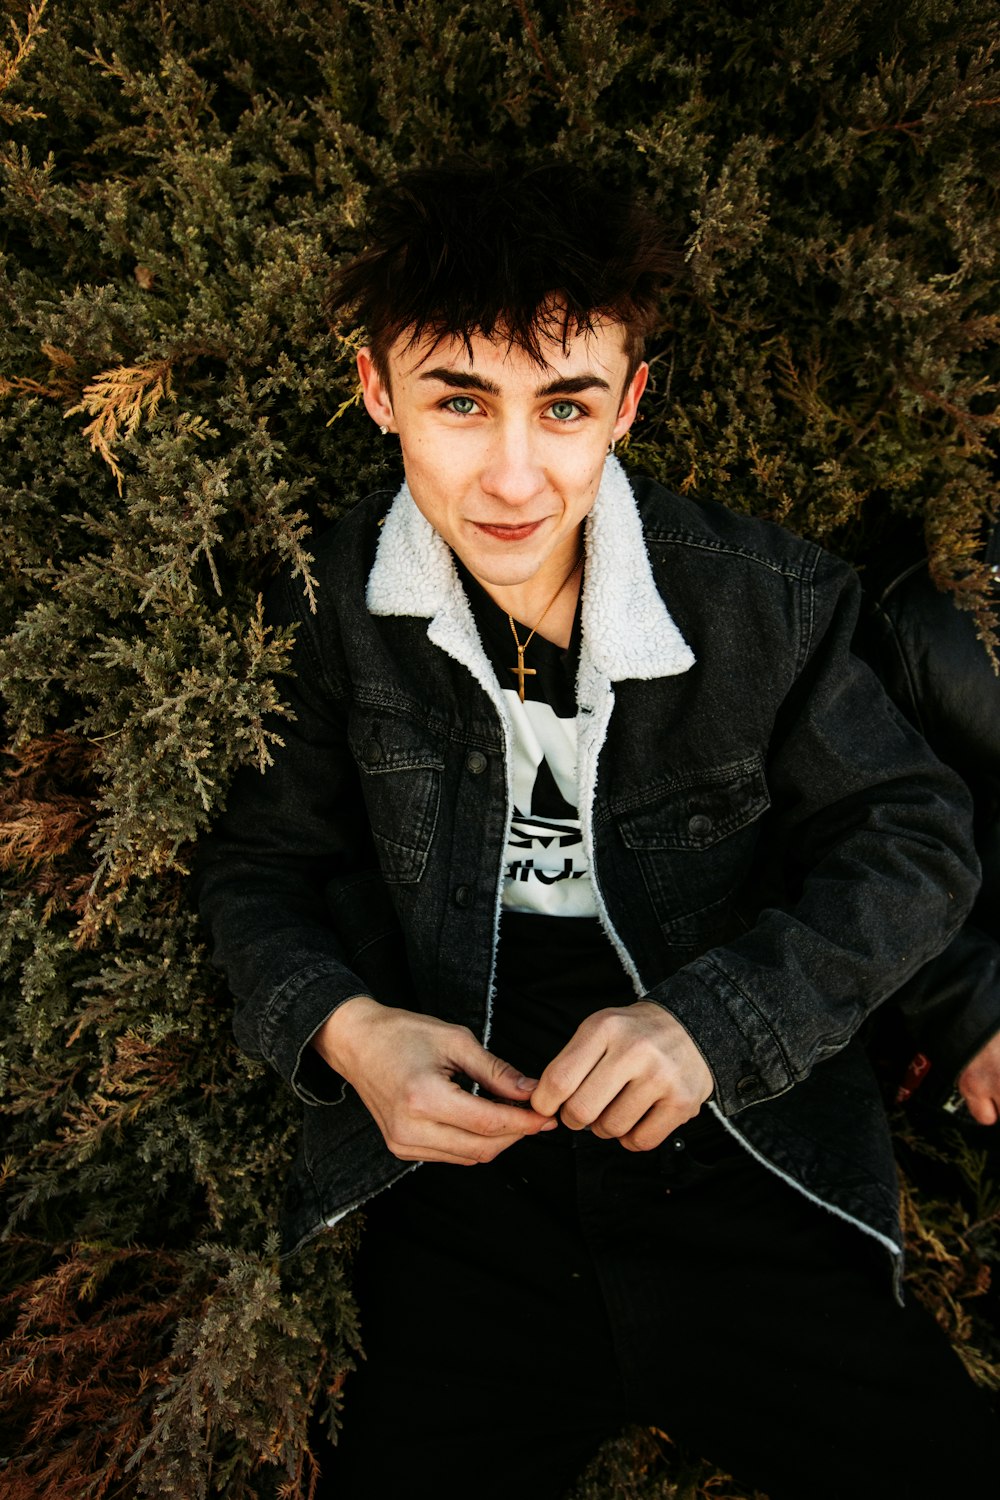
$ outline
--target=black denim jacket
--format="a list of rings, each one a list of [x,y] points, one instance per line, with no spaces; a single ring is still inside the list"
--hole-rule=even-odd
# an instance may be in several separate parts
[[[867,1013],[948,940],[969,909],[977,886],[965,790],[886,699],[872,673],[848,651],[859,595],[854,571],[778,527],[671,494],[647,479],[630,482],[611,458],[588,526],[578,698],[579,808],[602,920],[636,988],[680,1019],[706,1058],[716,1083],[711,1105],[751,1151],[800,1190],[874,1235],[898,1258],[897,1191],[887,1126],[872,1075],[854,1036]],[[336,1004],[360,992],[467,1025],[487,1039],[511,775],[502,700],[446,546],[419,513],[405,489],[361,502],[317,549],[318,608],[310,614],[299,582],[281,580],[270,601],[272,623],[297,623],[290,720],[277,723],[285,744],[266,773],[242,772],[199,867],[201,905],[238,1004],[234,1029],[241,1047],[272,1064],[304,1100],[305,1132],[289,1191],[285,1241],[292,1247],[411,1168],[390,1155],[364,1106],[308,1045]]]
[[[901,1017],[911,1046],[900,1058],[904,1067],[916,1050],[931,1063],[930,1076],[919,1085],[921,1101],[946,1100],[963,1068],[1000,1029],[1000,687],[972,617],[934,587],[921,544],[916,562],[897,544],[890,558],[874,559],[865,576],[874,586],[856,643],[901,711],[923,734],[937,755],[960,774],[973,796],[975,841],[984,878],[972,915],[945,950],[909,980],[892,1000]],[[985,556],[1000,590],[1000,525],[993,526]]]

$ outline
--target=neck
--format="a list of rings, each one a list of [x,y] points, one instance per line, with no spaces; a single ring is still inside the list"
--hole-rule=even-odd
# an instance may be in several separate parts
[[[537,628],[536,634],[565,650],[569,645],[582,581],[582,553],[583,539],[582,527],[569,548],[560,550],[560,555],[546,560],[546,564],[531,578],[522,583],[503,585],[474,574],[481,586],[497,605],[529,630]]]

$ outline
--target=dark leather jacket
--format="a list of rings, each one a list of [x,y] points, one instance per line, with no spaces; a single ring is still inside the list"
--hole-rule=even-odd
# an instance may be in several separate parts
[[[753,1153],[806,1194],[866,1229],[898,1257],[897,1193],[888,1131],[871,1071],[853,1036],[867,1013],[945,943],[966,915],[977,887],[965,789],[886,700],[872,672],[849,653],[859,590],[853,570],[776,526],[670,494],[648,479],[630,483],[612,458],[588,523],[578,695],[579,807],[602,919],[638,994],[664,1004],[688,1029],[714,1072],[713,1108]],[[511,774],[502,702],[447,548],[402,488],[398,497],[378,493],[357,506],[317,551],[318,609],[311,614],[295,580],[279,582],[270,605],[272,623],[296,622],[291,721],[278,721],[284,744],[266,774],[243,772],[200,865],[201,904],[238,1003],[234,1029],[243,1048],[272,1064],[303,1098],[306,1129],[289,1196],[286,1239],[294,1245],[409,1170],[388,1151],[361,1101],[309,1048],[309,1038],[339,1002],[362,991],[463,1024],[487,1040]]]

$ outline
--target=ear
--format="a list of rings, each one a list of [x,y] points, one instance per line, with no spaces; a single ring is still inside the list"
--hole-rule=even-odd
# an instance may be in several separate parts
[[[647,384],[649,373],[649,364],[643,361],[638,367],[625,389],[618,415],[616,419],[612,434],[615,441],[619,440],[630,428],[635,418],[640,400]]]
[[[365,407],[372,419],[381,427],[395,430],[390,393],[378,372],[372,358],[370,349],[366,346],[360,349],[357,355],[357,369],[362,388]]]

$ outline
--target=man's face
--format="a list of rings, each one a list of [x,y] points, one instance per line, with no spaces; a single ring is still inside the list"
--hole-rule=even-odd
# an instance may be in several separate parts
[[[579,555],[581,524],[593,505],[610,441],[621,437],[631,424],[649,372],[645,363],[626,384],[628,366],[620,324],[606,323],[563,344],[559,339],[543,340],[544,367],[505,342],[473,337],[471,355],[462,340],[424,341],[409,348],[401,338],[388,351],[389,385],[382,384],[366,349],[357,360],[367,408],[374,420],[398,432],[408,485],[419,510],[482,584],[509,607],[516,599],[524,607],[554,592]]]

